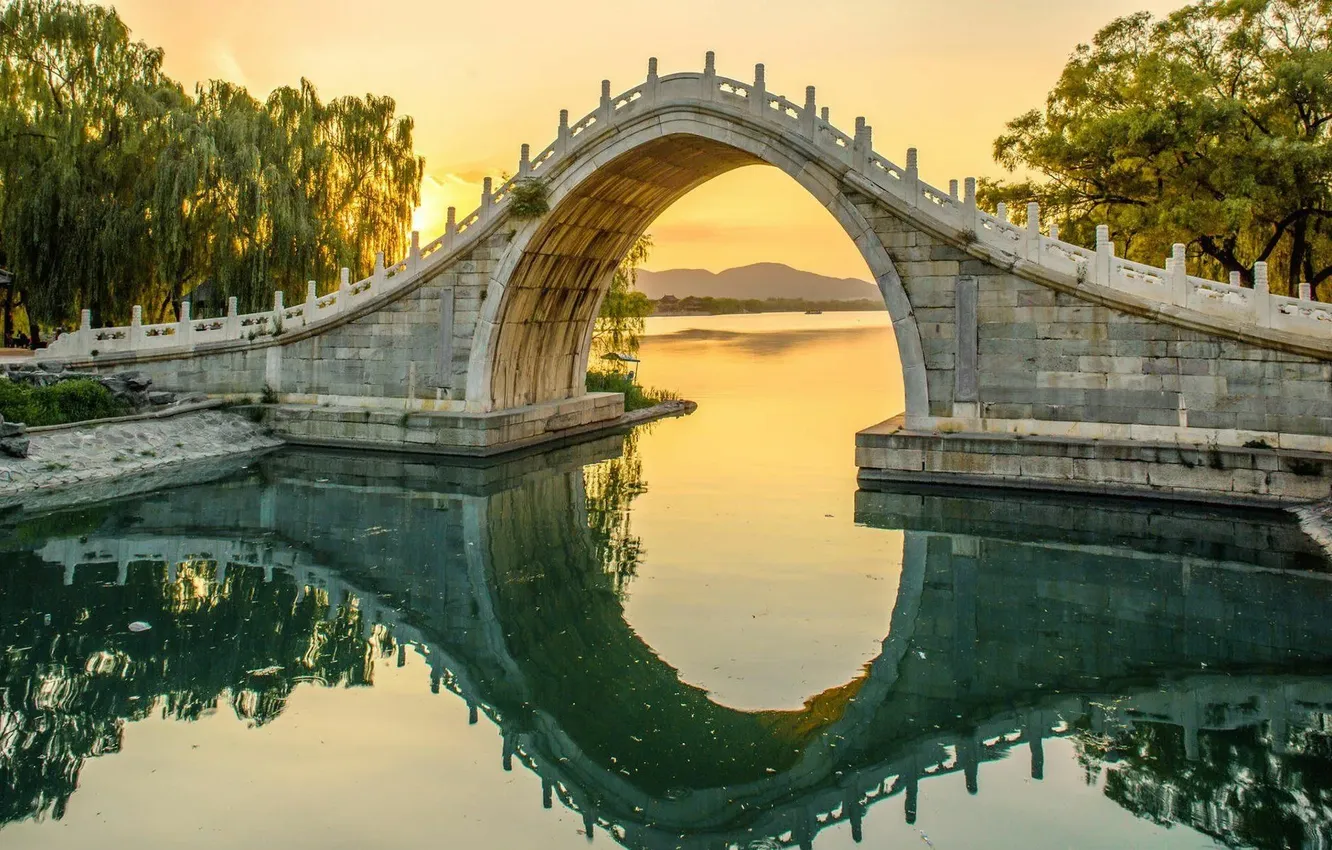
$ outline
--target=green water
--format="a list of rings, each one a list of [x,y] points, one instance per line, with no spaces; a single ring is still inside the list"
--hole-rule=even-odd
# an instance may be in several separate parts
[[[1332,586],[1322,552],[1284,515],[969,492],[857,493],[851,457],[852,432],[900,410],[900,376],[881,316],[677,318],[656,323],[643,351],[642,378],[701,402],[695,416],[499,464],[459,468],[423,458],[289,451],[216,468],[209,482],[62,513],[8,518],[0,528],[0,847],[585,847],[588,841],[635,848],[824,847],[1325,847],[1332,838]]]

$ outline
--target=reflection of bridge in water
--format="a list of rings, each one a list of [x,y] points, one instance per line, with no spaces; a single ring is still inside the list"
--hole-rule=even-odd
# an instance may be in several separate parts
[[[1183,821],[1216,835],[1256,816],[1219,786],[1208,807],[1137,765],[1132,754],[1170,730],[1181,764],[1212,763],[1235,749],[1216,736],[1247,733],[1270,759],[1306,758],[1332,709],[1332,684],[1295,673],[1332,659],[1332,623],[1324,616],[1332,585],[1324,574],[1279,568],[1322,564],[1319,554],[1294,526],[1252,517],[1010,500],[1001,504],[948,496],[860,494],[858,520],[905,530],[903,573],[889,635],[863,677],[815,697],[795,712],[739,712],[716,704],[651,652],[626,623],[608,564],[619,553],[594,517],[624,508],[605,486],[589,497],[581,465],[615,454],[613,441],[483,470],[310,454],[279,454],[237,479],[136,500],[83,528],[33,542],[31,560],[62,571],[44,593],[101,596],[178,580],[183,565],[207,562],[213,589],[246,574],[291,589],[293,611],[311,594],[327,600],[329,619],[355,611],[363,638],[383,624],[397,641],[400,664],[409,646],[426,658],[435,684],[465,699],[473,723],[484,713],[502,729],[504,768],[517,760],[541,777],[546,807],[557,799],[627,847],[730,847],[761,839],[807,847],[821,830],[846,822],[858,840],[867,807],[900,794],[908,820],[914,822],[921,780],[957,773],[976,792],[982,763],[1026,751],[1034,779],[1043,777],[1045,739],[1074,736],[1080,750],[1134,780],[1116,784],[1117,801],[1158,819]],[[1281,816],[1313,843],[1332,837],[1327,808],[1290,802]],[[1323,799],[1306,775],[1290,801]],[[10,540],[38,537],[19,528]]]

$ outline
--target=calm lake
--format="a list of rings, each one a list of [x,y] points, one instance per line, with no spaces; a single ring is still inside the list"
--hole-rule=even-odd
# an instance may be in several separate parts
[[[203,483],[59,514],[13,518],[0,527],[0,847],[21,848],[319,847],[624,848],[931,847],[937,848],[1332,847],[1332,575],[1319,548],[1285,514],[985,492],[857,492],[852,435],[902,410],[901,378],[886,313],[651,319],[640,378],[700,402],[695,415],[493,465],[457,466],[426,458],[292,450],[217,466]]]

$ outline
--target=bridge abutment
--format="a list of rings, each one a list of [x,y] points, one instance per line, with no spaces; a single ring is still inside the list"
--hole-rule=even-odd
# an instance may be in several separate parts
[[[864,486],[903,481],[1092,492],[1239,503],[1291,503],[1332,497],[1332,354],[1294,340],[1126,300],[1107,297],[1086,279],[1062,280],[1011,255],[990,251],[965,232],[959,238],[918,228],[890,207],[868,203],[861,206],[899,271],[919,331],[928,387],[928,417],[898,416],[857,434],[857,463]]]
[[[624,412],[623,396],[615,393],[591,393],[572,399],[484,413],[437,411],[422,411],[284,404],[265,409],[265,421],[287,441],[297,445],[405,451],[460,456],[487,457],[586,435],[615,426]]]

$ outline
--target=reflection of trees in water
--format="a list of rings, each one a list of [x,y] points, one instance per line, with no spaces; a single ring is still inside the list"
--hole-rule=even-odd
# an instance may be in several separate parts
[[[1164,826],[1185,825],[1228,846],[1262,848],[1323,847],[1332,845],[1332,765],[1328,715],[1317,713],[1309,715],[1309,725],[1289,736],[1289,740],[1275,740],[1266,725],[1256,724],[1233,729],[1200,731],[1196,759],[1189,760],[1183,727],[1166,723],[1138,722],[1095,734],[1083,723],[1074,740],[1080,764],[1084,767],[1089,785],[1097,783],[1102,768],[1105,772],[1105,795],[1135,815]]]
[[[361,614],[351,599],[332,611],[327,594],[313,590],[299,597],[291,577],[279,575],[266,582],[261,570],[232,567],[219,586],[216,563],[194,560],[180,564],[175,582],[167,582],[164,563],[133,564],[123,586],[96,568],[82,568],[74,585],[63,586],[60,573],[31,562],[0,571],[0,768],[0,823],[46,815],[62,818],[85,758],[119,750],[124,722],[154,715],[191,721],[214,712],[224,698],[238,717],[258,726],[280,715],[293,688],[302,681],[351,686],[371,684],[374,655],[392,652],[392,639],[382,630],[362,632]],[[152,629],[135,635],[126,628],[132,620],[148,621]]]
[[[642,464],[638,443],[643,425],[626,434],[622,454],[618,457],[587,466],[583,471],[588,522],[595,543],[596,555],[604,570],[613,580],[616,593],[622,598],[626,595],[628,585],[636,575],[643,556],[641,539],[632,533],[630,505],[634,499],[646,492],[647,487],[642,478]]]

